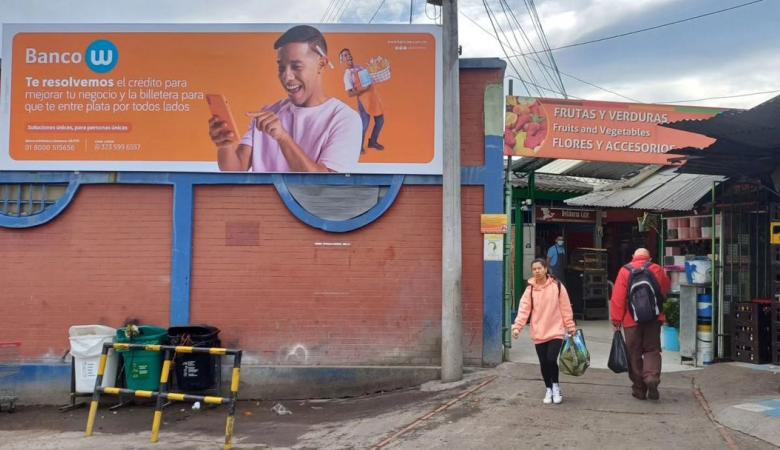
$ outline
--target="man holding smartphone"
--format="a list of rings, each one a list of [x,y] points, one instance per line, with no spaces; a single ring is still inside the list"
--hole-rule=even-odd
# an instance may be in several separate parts
[[[327,44],[323,35],[315,28],[304,24],[289,29],[273,45],[277,53],[278,77],[288,97],[247,115],[252,118],[252,126],[240,140],[222,118],[213,115],[209,121],[209,134],[217,148],[219,169],[223,171],[284,172],[349,172],[357,165],[362,129],[360,116],[346,104],[335,98],[327,96],[323,83],[323,71],[328,64],[327,53]]]

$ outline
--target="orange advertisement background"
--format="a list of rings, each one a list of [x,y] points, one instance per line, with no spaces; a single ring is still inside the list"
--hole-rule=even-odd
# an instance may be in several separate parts
[[[719,108],[693,107],[612,102],[553,99],[508,96],[505,128],[505,154],[529,157],[651,164],[670,164],[670,158],[680,157],[663,153],[655,153],[612,151],[605,150],[607,143],[627,142],[631,143],[672,145],[676,148],[692,147],[703,148],[712,144],[714,139],[701,135],[663,127],[655,123],[609,120],[610,111],[665,114],[669,123],[687,119],[700,120],[709,118],[724,110]],[[510,147],[506,145],[509,140],[517,136],[519,131],[509,123],[514,120],[513,112],[525,111],[530,106],[534,109],[531,113],[542,126],[543,138],[533,139],[530,148],[520,146]],[[564,126],[575,127],[581,130],[585,127],[607,127],[615,129],[625,129],[629,128],[646,131],[650,136],[609,136],[604,134],[560,131]],[[602,150],[595,146],[589,150],[569,148],[559,148],[554,145],[554,138],[565,140],[598,140],[602,142]],[[592,110],[596,112],[596,119],[555,117],[555,107],[584,110]],[[605,118],[601,120],[601,112],[606,112]],[[521,108],[516,108],[516,104],[524,104]],[[525,132],[524,138],[531,136]]]
[[[250,121],[244,114],[287,97],[277,77],[276,55],[273,44],[281,32],[216,33],[18,33],[13,40],[10,153],[14,160],[46,161],[216,161],[216,151],[208,136],[209,109],[205,100],[192,101],[190,112],[92,112],[88,114],[69,112],[26,112],[24,93],[28,90],[26,78],[143,79],[147,78],[188,80],[188,91],[223,94],[227,99],[242,135],[247,129]],[[328,46],[328,56],[336,69],[326,68],[325,80],[326,92],[357,110],[357,99],[347,97],[342,79],[347,66],[339,64],[338,53],[344,47],[350,48],[356,63],[366,65],[370,57],[383,56],[391,62],[392,79],[379,85],[386,121],[379,141],[386,147],[383,153],[368,149],[359,161],[363,163],[428,163],[434,158],[435,122],[435,64],[436,48],[434,35],[421,33],[324,33]],[[39,52],[62,51],[83,51],[96,39],[107,39],[115,44],[119,53],[119,63],[109,74],[95,74],[84,64],[25,64],[25,48],[34,48]],[[31,123],[124,123],[130,125],[130,132],[120,133],[28,132],[25,125]],[[77,150],[66,152],[33,152],[23,150],[26,139],[75,139],[82,140]],[[118,143],[141,143],[141,151],[98,151],[83,142],[109,138]],[[419,41],[414,49],[399,49],[398,40]],[[47,90],[115,90],[119,88],[50,88]]]

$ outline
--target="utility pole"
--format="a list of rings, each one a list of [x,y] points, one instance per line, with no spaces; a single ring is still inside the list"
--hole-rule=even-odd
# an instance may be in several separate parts
[[[463,336],[462,313],[462,234],[461,230],[460,123],[458,29],[457,0],[427,0],[431,3],[442,4],[443,43],[443,119],[444,123],[443,170],[443,225],[442,248],[442,326],[441,381],[447,383],[461,380],[463,375],[463,353],[462,342]]]
[[[511,312],[514,295],[513,286],[512,241],[513,233],[512,221],[513,189],[511,181],[512,174],[511,170],[512,160],[512,156],[504,157],[505,165],[504,192],[505,200],[504,210],[507,216],[507,229],[504,241],[504,306],[503,311],[504,319],[502,332],[503,344],[504,348],[503,361],[510,361],[509,355],[512,343],[511,336]],[[513,96],[513,80],[509,79],[509,95]],[[522,226],[519,222],[516,226]],[[522,258],[522,252],[520,256],[514,256]],[[514,254],[518,254],[517,249]],[[522,250],[522,243],[520,247]]]

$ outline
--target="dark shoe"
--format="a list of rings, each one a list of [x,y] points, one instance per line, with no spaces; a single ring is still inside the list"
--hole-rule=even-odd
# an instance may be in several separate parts
[[[632,395],[633,397],[638,399],[639,400],[645,400],[647,397],[647,391],[645,388],[641,388],[634,386],[632,386]]]
[[[658,379],[652,379],[645,381],[647,388],[647,395],[648,399],[653,400],[658,400],[659,398],[658,386],[660,382]]]
[[[647,398],[651,400],[659,400],[659,393],[658,389],[657,384],[655,385],[648,385],[648,389]]]
[[[377,142],[369,142],[368,146],[369,148],[373,148],[379,151],[380,151],[384,150],[384,146],[380,144]]]

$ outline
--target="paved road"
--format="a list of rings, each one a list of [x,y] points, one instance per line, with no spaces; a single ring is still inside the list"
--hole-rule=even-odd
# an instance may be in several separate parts
[[[581,378],[562,377],[565,400],[562,405],[542,405],[543,387],[536,364],[506,363],[494,369],[473,371],[462,384],[443,386],[436,382],[414,389],[353,399],[283,402],[294,414],[281,416],[270,411],[275,402],[242,401],[236,425],[236,449],[367,449],[385,441],[387,449],[518,449],[535,448],[620,449],[629,448],[722,449],[772,449],[779,443],[780,417],[772,416],[774,398],[780,407],[780,376],[770,367],[745,367],[734,364],[719,364],[700,370],[664,373],[659,402],[639,401],[630,396],[628,377],[600,369],[591,369]],[[0,413],[0,449],[39,449],[156,449],[200,450],[220,448],[226,410],[219,408],[197,412],[179,404],[166,408],[159,444],[149,444],[153,408],[146,406],[124,407],[115,414],[101,407],[94,438],[83,438],[86,409],[61,414],[52,407],[22,407],[14,414]],[[696,398],[697,387],[703,395],[703,402]],[[721,427],[714,419],[733,428]]]

